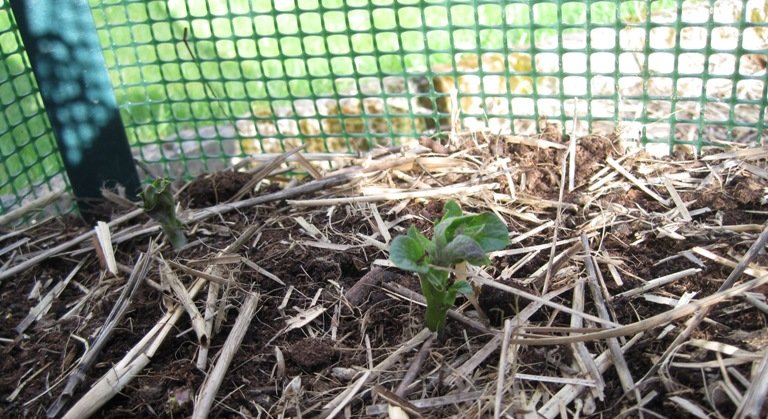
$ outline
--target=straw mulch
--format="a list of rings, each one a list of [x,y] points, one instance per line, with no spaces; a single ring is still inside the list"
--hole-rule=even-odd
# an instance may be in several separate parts
[[[766,241],[766,149],[729,148],[657,160],[637,150],[623,151],[615,136],[568,137],[545,125],[540,135],[529,137],[460,131],[407,146],[377,150],[329,174],[305,161],[297,149],[257,169],[215,173],[183,186],[178,194],[190,244],[177,255],[165,242],[156,223],[112,194],[108,223],[96,231],[73,219],[57,218],[0,235],[0,345],[0,416],[123,417],[127,416],[200,417],[598,417],[765,417],[768,387],[767,312],[768,260],[762,251]],[[417,278],[391,267],[387,251],[390,240],[413,224],[428,235],[446,200],[455,198],[467,212],[494,211],[509,225],[511,245],[492,255],[493,265],[469,270],[476,298],[459,300],[439,338],[422,327],[423,305]],[[308,180],[299,182],[283,175],[285,164],[309,170]]]

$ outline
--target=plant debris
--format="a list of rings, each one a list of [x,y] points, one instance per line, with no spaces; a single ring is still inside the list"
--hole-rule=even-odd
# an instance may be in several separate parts
[[[101,416],[376,417],[396,412],[412,417],[571,417],[664,416],[671,410],[688,417],[766,417],[768,259],[765,255],[768,175],[765,150],[734,145],[729,149],[707,149],[703,154],[656,158],[638,149],[623,150],[617,135],[571,138],[546,124],[535,137],[453,130],[441,144],[434,140],[373,151],[330,173],[313,166],[312,181],[281,183],[282,172],[311,165],[296,149],[250,173],[227,171],[209,175],[181,189],[179,218],[186,226],[188,242],[178,253],[164,240],[160,226],[138,208],[114,215],[100,230],[100,237],[111,237],[116,273],[103,266],[104,251],[92,229],[65,217],[0,233],[0,414],[4,417],[43,417],[54,404],[65,417]],[[460,297],[450,311],[441,340],[423,326],[424,302],[417,277],[391,267],[388,245],[411,225],[428,236],[447,201],[455,199],[468,214],[495,213],[509,229],[509,246],[491,253],[489,266],[467,265],[462,273],[478,299]]]

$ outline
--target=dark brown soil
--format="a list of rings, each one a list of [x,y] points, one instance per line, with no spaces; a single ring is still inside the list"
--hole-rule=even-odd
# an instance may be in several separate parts
[[[195,208],[203,208],[227,201],[235,195],[251,179],[252,175],[242,172],[224,171],[201,175],[192,181],[181,194],[181,201],[186,207]]]
[[[335,212],[291,210],[282,202],[245,209],[201,224],[189,239],[202,241],[175,256],[166,246],[163,257],[191,265],[227,246],[249,225],[261,224],[258,241],[253,241],[238,253],[282,280],[285,286],[245,265],[229,268],[238,285],[230,291],[229,309],[221,331],[212,337],[210,354],[217,354],[231,329],[246,291],[260,293],[259,309],[231,365],[211,417],[258,416],[257,412],[275,417],[296,407],[286,406],[284,388],[293,379],[300,376],[304,414],[318,415],[324,395],[350,383],[342,371],[368,366],[367,339],[373,359],[379,362],[422,327],[423,309],[407,301],[395,299],[377,287],[362,305],[349,304],[343,294],[370,270],[372,260],[387,258],[380,248],[361,243],[359,236],[376,236],[375,222],[358,210],[339,207]],[[63,388],[60,380],[82,357],[85,346],[103,324],[126,279],[105,276],[95,256],[69,255],[47,260],[15,278],[0,283],[0,413],[0,417],[42,417]],[[98,413],[98,417],[187,417],[205,374],[195,368],[197,345],[187,317],[183,317],[144,371]],[[715,231],[683,241],[652,236],[640,241],[643,232],[654,228],[637,221],[628,220],[607,229],[602,250],[621,262],[624,285],[615,284],[604,263],[599,266],[610,292],[616,294],[640,285],[635,276],[647,280],[697,266],[684,256],[661,261],[698,245],[743,254],[751,245],[736,234]],[[743,174],[699,191],[682,193],[684,202],[696,201],[689,209],[708,207],[724,213],[723,223],[764,223],[767,218],[761,201],[767,182]],[[164,293],[143,283],[128,312],[74,399],[78,398],[152,328],[165,311]],[[490,149],[512,158],[515,183],[526,173],[526,193],[544,199],[558,199],[562,151],[499,143]],[[423,370],[448,370],[452,360],[470,356],[491,338],[456,321],[449,321],[443,341],[434,349]],[[200,208],[226,201],[250,179],[250,175],[229,172],[200,177],[189,185],[180,199],[185,207]],[[580,140],[577,150],[576,186],[584,185],[608,158],[621,155],[613,138],[595,136]],[[571,352],[566,346],[550,348],[522,347],[519,354],[519,373],[560,375],[564,365],[570,364]],[[35,251],[81,234],[86,227],[61,219],[0,242],[0,249],[23,237],[30,238],[29,251]],[[73,281],[53,303],[52,310],[18,337],[14,329],[37,302],[33,290],[44,292],[68,275],[84,256],[88,259]],[[658,292],[676,295],[695,290],[702,297],[715,292],[730,271],[717,264],[709,264],[699,273],[663,287]],[[524,308],[528,302],[484,286],[479,302],[495,327]],[[715,323],[704,325],[697,333],[722,335],[726,328],[749,331],[766,327],[766,317],[752,308],[736,315],[714,317]],[[669,333],[664,339],[645,338],[627,355],[632,374],[640,378],[675,336]],[[668,310],[639,298],[615,299],[610,305],[620,323],[627,324]],[[615,373],[606,374],[606,401],[598,403],[596,415],[611,418],[633,403],[626,400]],[[650,212],[667,210],[635,188],[601,197],[600,205],[613,203]],[[397,216],[414,215],[412,222],[424,231],[441,215],[443,201],[413,202]],[[520,285],[550,258],[544,251],[514,274],[505,284],[536,293],[538,284]],[[117,261],[132,267],[141,251],[146,251],[148,239],[144,235],[117,246]],[[332,244],[350,246],[342,252],[310,246],[315,240],[295,220],[300,216],[322,230]],[[286,320],[312,307],[312,301],[326,310],[306,327],[286,331]],[[560,239],[569,238],[588,219],[584,211],[566,213]],[[675,380],[700,392],[701,371],[693,370],[676,375]],[[418,279],[409,275],[398,275],[392,280],[418,293]],[[517,262],[520,257],[508,256],[494,260],[496,273]],[[519,247],[549,243],[551,236],[535,236],[515,245]],[[644,407],[658,414],[668,414],[670,406],[655,400]],[[533,226],[510,218],[511,231],[524,233]],[[541,309],[531,321],[546,321],[554,314],[551,309]],[[449,406],[429,416],[454,416],[462,411]],[[353,411],[358,413],[371,396],[353,400]],[[556,316],[550,326],[568,327],[567,316]],[[650,386],[663,395],[676,390],[659,383]],[[285,370],[278,371],[276,346],[285,359]],[[440,396],[445,389],[437,384],[426,397]],[[557,302],[570,306],[571,293],[562,294]],[[483,362],[490,367],[498,363],[498,352]],[[379,213],[391,222],[387,205],[379,205]],[[567,144],[555,130],[548,140]],[[580,202],[579,188],[566,201]],[[716,214],[708,212],[693,221],[702,222]],[[147,278],[160,283],[156,267]],[[599,352],[598,344],[587,344],[592,353]],[[187,287],[194,278],[180,274]],[[726,416],[733,413],[727,405],[720,413]],[[538,215],[554,219],[554,211]],[[10,255],[0,255],[1,267]],[[736,366],[747,376],[747,366]],[[498,181],[508,188],[502,175]]]

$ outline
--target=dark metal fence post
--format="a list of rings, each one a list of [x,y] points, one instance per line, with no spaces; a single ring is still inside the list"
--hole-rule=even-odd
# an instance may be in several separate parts
[[[91,222],[95,219],[94,205],[102,199],[100,188],[122,185],[130,198],[136,198],[140,184],[103,56],[95,26],[87,0],[11,0],[11,5],[43,99],[81,215]]]

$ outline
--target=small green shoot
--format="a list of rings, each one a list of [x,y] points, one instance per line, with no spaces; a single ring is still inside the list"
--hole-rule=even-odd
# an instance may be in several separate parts
[[[183,230],[185,226],[178,220],[175,210],[175,202],[173,194],[170,187],[171,182],[166,178],[160,178],[155,180],[145,188],[141,195],[143,199],[145,213],[161,224],[164,233],[174,248],[177,252],[188,243]]]
[[[422,292],[427,303],[425,324],[430,330],[440,332],[445,325],[448,309],[454,305],[457,294],[471,295],[472,287],[463,279],[451,280],[450,274],[456,265],[466,262],[478,266],[485,265],[490,263],[487,253],[505,248],[508,243],[508,229],[498,216],[489,212],[473,215],[464,215],[460,207],[455,201],[451,200],[445,204],[442,218],[435,224],[433,237],[431,241],[412,225],[406,235],[397,236],[392,242],[390,249],[390,260],[400,269],[415,272],[419,275]]]

